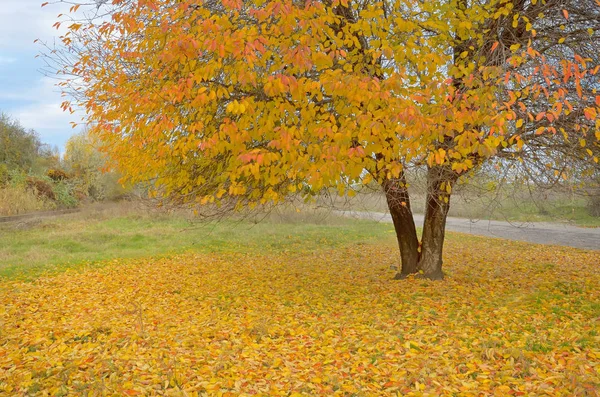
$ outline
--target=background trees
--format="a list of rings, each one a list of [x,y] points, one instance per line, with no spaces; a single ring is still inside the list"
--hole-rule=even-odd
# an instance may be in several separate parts
[[[63,165],[65,169],[70,175],[77,189],[93,200],[102,200],[106,199],[113,200],[124,195],[125,191],[120,185],[118,181],[120,176],[115,172],[109,169],[106,156],[98,150],[98,145],[92,137],[91,137],[86,130],[72,136],[67,142],[65,148],[65,153],[63,159]]]
[[[119,175],[114,172],[101,172],[107,165],[105,156],[99,152],[93,141],[85,131],[75,135],[67,142],[65,153],[62,157],[58,149],[42,143],[35,131],[26,129],[6,115],[0,113],[0,215],[10,215],[54,208],[74,207],[84,200],[110,200],[122,197],[126,192],[118,183]]]
[[[50,169],[55,169],[59,167],[60,157],[57,149],[42,143],[35,131],[26,129],[16,120],[11,119],[8,115],[0,114],[0,215],[6,215],[56,207],[57,193],[68,193],[58,185],[53,186],[53,181],[44,174]],[[65,199],[68,194],[59,196]]]
[[[33,170],[39,168],[42,162],[51,162],[54,154],[51,148],[43,145],[36,133],[32,130],[27,130],[16,120],[11,119],[8,115],[0,112],[0,180],[6,181],[8,177],[8,172],[19,169],[26,170]]]
[[[234,203],[239,207],[280,201],[291,194],[311,195],[327,187],[352,194],[352,187],[376,181],[384,190],[397,233],[402,261],[400,277],[420,271],[428,278],[441,278],[445,223],[453,187],[459,179],[490,161],[502,168],[515,161],[544,181],[561,175],[561,168],[579,146],[576,158],[593,165],[597,160],[599,97],[596,93],[598,64],[593,48],[598,39],[599,6],[593,1],[553,1],[495,0],[475,3],[464,0],[426,2],[416,1],[211,1],[207,2],[159,0],[116,1],[109,5],[100,2],[82,15],[77,4],[66,35],[62,37],[63,47],[48,58],[66,79],[61,84],[87,112],[91,130],[130,181],[149,181],[164,196],[191,203]],[[426,168],[427,192],[423,238],[418,240],[405,175],[412,167]]]

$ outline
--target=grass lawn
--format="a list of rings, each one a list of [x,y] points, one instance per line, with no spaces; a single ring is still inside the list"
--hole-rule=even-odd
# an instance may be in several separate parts
[[[185,252],[204,252],[281,253],[306,252],[331,248],[353,243],[365,243],[377,241],[395,241],[393,226],[368,221],[360,222],[336,217],[327,212],[311,213],[287,211],[270,215],[264,221],[256,223],[250,220],[234,221],[230,220],[205,223],[191,222],[185,215],[168,215],[134,210],[117,205],[86,209],[81,213],[47,219],[26,229],[21,229],[13,224],[0,224],[0,278],[34,278],[44,273],[63,271],[67,269],[93,266],[110,259],[172,255]]]
[[[210,228],[193,226],[182,219],[136,216],[80,216],[49,220],[29,230],[0,234],[2,280],[0,284],[0,395],[21,396],[113,395],[210,396],[268,395],[291,396],[437,396],[522,395],[593,396],[600,388],[600,259],[595,252],[449,234],[445,254],[446,281],[434,282],[414,279],[390,281],[399,258],[390,225],[331,219],[316,224],[281,218],[251,227],[249,223],[224,223]],[[90,266],[90,261],[102,261],[100,266]]]

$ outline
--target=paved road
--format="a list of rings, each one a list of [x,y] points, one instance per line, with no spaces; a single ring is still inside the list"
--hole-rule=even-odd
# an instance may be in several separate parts
[[[561,224],[541,222],[530,222],[526,223],[484,220],[473,220],[448,217],[446,230],[484,236],[493,237],[542,244],[559,245],[600,251],[600,228],[584,228]],[[374,220],[391,224],[392,220],[389,213],[346,211],[338,211],[343,216]],[[423,215],[414,215],[417,226],[422,225],[423,221]]]

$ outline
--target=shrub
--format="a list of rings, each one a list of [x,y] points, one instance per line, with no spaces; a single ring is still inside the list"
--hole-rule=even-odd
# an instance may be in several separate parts
[[[75,195],[75,190],[72,185],[65,181],[61,181],[54,184],[54,189],[55,199],[57,203],[60,207],[68,208],[72,208],[78,206],[79,202]]]
[[[25,187],[26,187],[27,174],[24,171],[16,169],[13,169],[8,171],[8,180],[10,185],[14,187],[18,186]]]
[[[69,175],[64,171],[59,169],[49,169],[46,173],[47,177],[48,177],[53,180],[53,181],[58,182],[69,179]]]
[[[50,183],[38,178],[32,177],[28,177],[26,180],[26,186],[35,192],[38,197],[45,198],[52,200],[56,200],[56,196],[53,187]]]
[[[8,184],[9,180],[9,173],[7,165],[3,163],[0,163],[0,187],[6,186]]]

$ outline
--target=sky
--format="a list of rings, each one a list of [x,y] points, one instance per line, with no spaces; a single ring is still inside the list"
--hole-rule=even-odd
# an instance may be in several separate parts
[[[40,44],[33,43],[36,39],[51,42],[61,33],[51,26],[57,21],[58,14],[69,9],[65,4],[51,4],[41,8],[41,3],[48,0],[0,0],[0,111],[19,121],[24,128],[36,130],[42,142],[57,146],[62,151],[68,138],[80,130],[72,128],[70,122],[79,122],[81,117],[63,112],[60,105],[63,100],[52,78],[44,76],[40,71],[44,64],[43,60],[34,56],[44,49]]]

